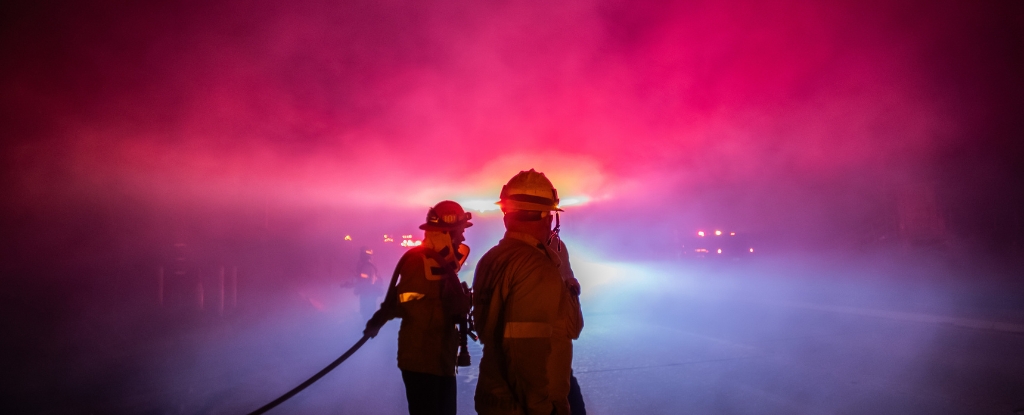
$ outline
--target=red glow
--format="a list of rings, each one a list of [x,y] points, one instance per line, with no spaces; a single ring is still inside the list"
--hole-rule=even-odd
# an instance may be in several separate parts
[[[816,311],[786,332],[736,330],[709,320],[770,322],[798,315],[794,308],[753,320],[735,317],[765,309],[772,293],[854,303],[860,297],[876,297],[888,309],[995,311],[1012,297],[961,289],[983,282],[998,249],[1019,266],[1024,239],[1019,136],[1024,136],[1024,1],[833,0],[597,1],[163,1],[16,2],[3,8],[0,120],[0,159],[4,188],[0,209],[10,340],[18,359],[4,370],[25,402],[7,402],[39,413],[126,412],[242,413],[242,407],[284,391],[310,365],[331,355],[346,331],[358,335],[369,315],[356,315],[355,283],[373,246],[378,281],[384,283],[406,248],[423,244],[417,230],[430,206],[449,198],[473,212],[473,225],[464,235],[474,250],[459,278],[470,280],[475,263],[505,232],[496,202],[503,184],[518,171],[534,168],[550,177],[565,209],[558,222],[580,280],[586,312],[598,314],[594,327],[632,344],[688,353],[659,356],[613,344],[578,355],[580,381],[640,376],[641,393],[618,386],[584,388],[589,400],[605,392],[630,401],[652,395],[633,412],[676,413],[658,403],[707,401],[713,414],[763,406],[765,412],[870,412],[874,406],[917,408],[1011,402],[957,394],[933,379],[986,379],[971,390],[1013,392],[997,382],[1015,373],[988,358],[994,376],[960,376],[961,364],[940,355],[963,347],[943,347],[933,329],[915,328],[909,334],[924,341],[923,355],[904,342],[883,342],[886,359],[867,367],[844,331]],[[781,348],[757,339],[816,338],[857,359],[830,365],[854,368],[852,377],[803,370],[829,360],[819,353],[793,366],[785,355],[768,360],[798,369],[793,376],[749,360],[651,370],[605,371],[773,354]],[[393,357],[379,371],[369,364],[387,352],[380,338],[319,387],[320,391],[399,391]],[[351,399],[310,390],[282,413],[401,412],[401,399]],[[745,381],[803,378],[841,387],[820,396]],[[682,400],[664,396],[660,375],[708,378]],[[614,325],[658,315],[641,329],[655,331],[680,325],[688,331],[654,340]],[[916,281],[937,281],[958,291],[932,305]],[[867,286],[887,268],[909,284]],[[840,269],[839,255],[863,256],[869,267]],[[939,368],[897,364],[899,355],[924,363],[934,351]],[[889,267],[884,249],[912,263],[934,255],[938,260]],[[461,410],[472,407],[472,382],[460,387]],[[893,401],[886,385],[927,405]],[[588,328],[579,345],[599,345],[600,334]],[[965,283],[954,283],[936,270],[949,266]],[[849,276],[858,282],[828,290],[829,281]],[[726,377],[704,376],[706,366],[724,368]],[[884,366],[896,371],[872,380],[869,371]],[[802,397],[840,407],[816,410]],[[903,388],[919,378],[931,389]],[[912,305],[892,293],[913,292]],[[702,301],[674,301],[680,293]],[[671,319],[679,311],[697,320]],[[326,312],[309,320],[308,308]]]
[[[757,180],[772,171],[823,177],[842,174],[865,165],[927,154],[939,130],[948,130],[950,114],[934,100],[935,74],[915,65],[938,42],[923,34],[903,35],[907,23],[884,18],[900,6],[878,5],[861,17],[859,2],[818,4],[762,2],[739,8],[725,2],[636,11],[648,23],[638,24],[622,16],[631,6],[613,3],[603,6],[585,3],[481,7],[457,13],[461,20],[447,21],[456,4],[421,10],[425,15],[399,33],[388,30],[404,17],[395,14],[360,31],[339,29],[367,21],[358,7],[342,5],[330,12],[279,13],[258,9],[244,20],[256,30],[203,47],[157,47],[145,65],[105,43],[108,38],[88,31],[74,35],[93,69],[88,75],[59,68],[77,68],[78,55],[55,55],[43,73],[9,69],[6,78],[20,87],[6,96],[33,113],[52,113],[32,106],[55,101],[33,99],[52,78],[90,85],[116,83],[127,75],[144,79],[145,89],[101,88],[91,92],[89,102],[105,103],[85,117],[51,114],[66,128],[57,134],[63,156],[29,151],[17,160],[29,184],[52,176],[39,166],[55,166],[74,179],[63,185],[90,189],[115,183],[135,193],[171,201],[185,198],[226,201],[262,197],[305,206],[422,206],[443,198],[493,201],[501,184],[520,169],[536,168],[553,178],[566,200],[587,194],[592,202],[650,197],[671,188],[686,191],[699,183]],[[223,16],[179,10],[180,27],[134,25],[139,44],[152,44],[190,32],[190,43],[220,32],[216,22],[239,23],[240,16],[225,7]],[[89,27],[91,16],[82,15],[67,27]],[[617,28],[636,35],[625,39]]]
[[[245,204],[291,212],[301,209],[421,209],[443,199],[457,200],[476,212],[493,212],[500,186],[519,170],[534,168],[551,177],[569,211],[656,211],[695,223],[720,223],[755,232],[832,219],[834,207],[870,210],[869,203],[848,203],[843,199],[876,183],[928,181],[938,155],[971,140],[976,122],[991,109],[1019,108],[1001,91],[1018,91],[1017,37],[983,29],[1004,15],[996,6],[925,6],[909,2],[662,2],[641,7],[620,0],[533,5],[513,2],[488,5],[342,2],[334,7],[301,0],[287,4],[256,2],[241,10],[230,4],[211,9],[137,5],[138,18],[123,20],[82,3],[50,18],[46,12],[9,28],[10,39],[22,39],[2,69],[7,92],[0,99],[12,126],[3,161],[11,175],[12,200],[27,204],[122,195],[164,206]]]

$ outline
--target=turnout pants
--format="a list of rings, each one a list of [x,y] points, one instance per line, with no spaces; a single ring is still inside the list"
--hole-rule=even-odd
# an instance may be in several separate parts
[[[457,407],[456,402],[456,376],[442,376],[402,370],[402,376],[405,386],[410,415],[455,415]]]
[[[570,390],[568,398],[570,406],[571,415],[586,415],[586,411],[580,387],[577,380],[574,375],[570,372]]]

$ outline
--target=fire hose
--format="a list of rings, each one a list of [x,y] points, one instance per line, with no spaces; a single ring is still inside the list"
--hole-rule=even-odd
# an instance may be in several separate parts
[[[301,384],[269,403],[250,413],[249,415],[256,415],[263,414],[289,399],[315,382],[334,369],[348,358],[362,346],[370,337],[364,334],[360,340],[356,342],[353,346],[337,359],[320,371]]]
[[[323,369],[302,383],[273,401],[248,414],[250,415],[259,415],[265,413],[294,396],[330,372],[352,355],[372,336],[365,334],[357,342],[342,355]],[[476,342],[474,323],[470,315],[466,312],[458,322],[461,339],[457,366],[470,366],[470,358],[467,348],[467,337],[471,337]],[[368,324],[372,324],[383,311],[395,307],[397,299],[396,283],[406,257],[404,255],[399,261],[392,276],[384,303]],[[464,293],[471,293],[469,287],[464,282],[458,285]],[[391,318],[386,316],[384,320],[377,321],[380,327]],[[449,268],[450,276],[457,282],[457,278]],[[428,255],[437,255],[431,251]],[[472,303],[471,296],[467,302]],[[438,263],[444,263],[443,259]]]
[[[363,337],[341,356],[323,369],[304,382],[273,401],[250,413],[249,415],[258,415],[263,414],[297,394],[338,366],[359,349],[371,336],[364,333]],[[403,256],[399,261],[393,273],[385,299],[381,306],[381,310],[374,314],[374,320],[384,309],[393,308],[397,300],[396,283],[405,260],[407,256]],[[382,326],[389,318],[378,322]]]
[[[324,368],[302,383],[273,401],[248,414],[251,415],[260,415],[265,413],[289,399],[317,381],[342,363],[359,349],[371,336],[364,334],[359,340],[342,355]],[[461,340],[457,366],[470,366],[470,357],[467,348],[467,336],[476,341],[477,337],[474,332],[475,328],[472,319],[469,318],[464,321],[460,322],[460,330]]]

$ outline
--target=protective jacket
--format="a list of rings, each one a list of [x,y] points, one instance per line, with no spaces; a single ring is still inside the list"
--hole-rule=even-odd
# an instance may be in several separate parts
[[[425,247],[417,247],[408,251],[401,261],[400,278],[396,286],[398,303],[396,316],[402,318],[398,338],[398,367],[403,370],[442,376],[454,376],[459,343],[459,336],[457,328],[452,317],[447,315],[442,300],[442,271],[432,266],[437,263],[427,259]]]
[[[579,336],[583,323],[578,299],[570,293],[559,272],[558,255],[529,235],[507,231],[505,237],[479,260],[474,279],[474,316],[483,351],[475,400],[476,411],[481,414],[569,414],[568,396],[572,354],[572,340]]]
[[[556,239],[547,243],[547,249],[549,254],[553,254],[553,258],[557,257],[556,261],[562,280],[568,283],[576,279],[570,263],[568,251],[563,241]]]

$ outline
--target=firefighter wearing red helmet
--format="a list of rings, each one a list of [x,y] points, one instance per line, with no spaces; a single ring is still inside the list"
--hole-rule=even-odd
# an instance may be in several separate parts
[[[386,321],[395,318],[402,318],[398,336],[398,363],[405,386],[410,415],[437,414],[454,415],[456,411],[456,362],[460,338],[456,326],[460,316],[464,319],[471,304],[469,292],[458,280],[457,274],[469,253],[469,246],[463,245],[465,228],[472,226],[471,217],[457,202],[443,201],[429,209],[425,223],[419,227],[425,231],[422,245],[410,249],[399,260],[385,299],[380,308],[368,322],[364,334],[374,338]]]
[[[477,266],[473,282],[474,296],[473,314],[483,350],[475,399],[475,408],[479,414],[570,414],[569,400],[572,353],[572,340],[578,338],[583,325],[582,314],[577,297],[560,273],[560,255],[554,251],[563,246],[552,229],[553,212],[559,212],[557,191],[544,175],[531,169],[517,174],[502,189],[499,204],[503,213],[506,232],[503,239],[483,256]]]

